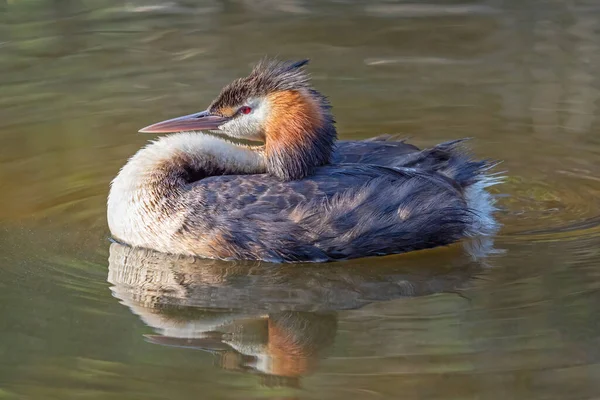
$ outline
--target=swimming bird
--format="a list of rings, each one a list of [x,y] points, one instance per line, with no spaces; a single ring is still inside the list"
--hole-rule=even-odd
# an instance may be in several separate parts
[[[110,231],[116,240],[134,247],[148,248],[161,252],[227,260],[244,259],[277,262],[320,262],[398,253],[447,245],[475,235],[492,235],[496,230],[494,197],[485,189],[499,180],[486,172],[494,165],[486,160],[473,160],[462,148],[460,139],[423,150],[388,135],[362,141],[339,141],[329,100],[312,86],[305,68],[307,60],[294,62],[264,59],[247,76],[236,80],[226,86],[206,110],[153,124],[139,131],[147,133],[175,133],[158,138],[131,157],[112,182],[108,200],[107,214]],[[242,144],[238,141],[261,141],[260,145]]]

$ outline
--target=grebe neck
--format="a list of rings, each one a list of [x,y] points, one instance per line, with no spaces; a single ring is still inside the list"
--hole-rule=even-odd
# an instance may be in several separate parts
[[[183,216],[184,208],[182,198],[189,189],[191,183],[210,176],[230,174],[246,174],[265,173],[266,169],[263,151],[257,148],[238,145],[215,137],[197,133],[181,133],[162,137],[140,150],[126,163],[112,183],[108,199],[107,217],[110,229],[116,239],[128,238],[127,242],[132,246],[162,248],[168,246],[169,239],[179,226],[179,215]],[[164,243],[156,243],[157,238],[163,238]],[[157,230],[161,231],[161,235],[151,234]]]

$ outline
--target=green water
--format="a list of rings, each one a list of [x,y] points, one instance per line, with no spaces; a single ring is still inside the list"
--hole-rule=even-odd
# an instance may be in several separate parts
[[[600,6],[594,1],[507,0],[414,2],[358,1],[286,1],[3,0],[0,9],[0,399],[579,399],[600,397],[600,249]],[[399,133],[422,147],[468,135],[475,155],[504,161],[499,169],[508,171],[508,182],[493,189],[500,196],[502,230],[492,243],[498,251],[475,261],[459,246],[412,254],[317,266],[285,266],[193,260],[131,250],[109,243],[105,215],[108,184],[126,160],[151,137],[134,133],[151,122],[204,109],[225,83],[247,72],[251,64],[266,54],[289,58],[310,58],[314,85],[331,98],[342,138],[365,138],[382,133]]]

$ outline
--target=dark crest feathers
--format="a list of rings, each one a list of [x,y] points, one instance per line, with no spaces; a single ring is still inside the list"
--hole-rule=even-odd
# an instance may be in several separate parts
[[[310,60],[308,59],[304,59],[293,63],[290,65],[290,69],[293,69],[302,67],[308,64]]]
[[[225,87],[211,105],[210,110],[215,112],[224,107],[233,107],[239,105],[247,99],[253,97],[263,96],[269,93],[280,91],[305,89],[310,87],[309,82],[309,77],[303,67],[309,63],[308,59],[293,62],[270,59],[264,59],[256,65],[247,77],[237,79]]]

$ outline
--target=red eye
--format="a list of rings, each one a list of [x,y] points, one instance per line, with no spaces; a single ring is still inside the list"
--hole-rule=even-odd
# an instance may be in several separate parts
[[[239,111],[243,114],[249,114],[252,110],[251,108],[247,106],[244,106],[239,109]]]

